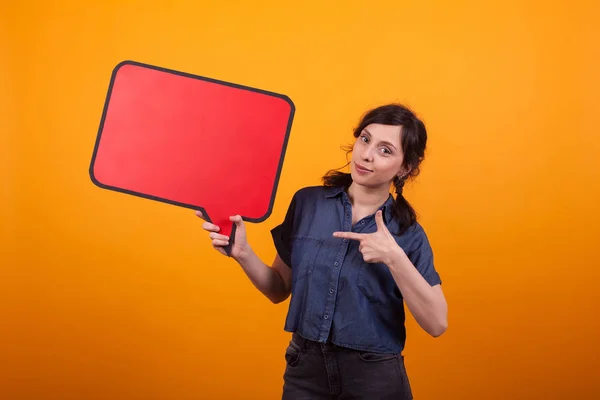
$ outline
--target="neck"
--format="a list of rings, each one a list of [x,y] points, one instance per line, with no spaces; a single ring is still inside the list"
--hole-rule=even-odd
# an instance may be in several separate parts
[[[359,185],[354,182],[348,187],[348,195],[353,206],[357,206],[361,208],[376,209],[382,205],[389,198],[389,188],[384,187],[384,186],[376,188],[371,188]]]

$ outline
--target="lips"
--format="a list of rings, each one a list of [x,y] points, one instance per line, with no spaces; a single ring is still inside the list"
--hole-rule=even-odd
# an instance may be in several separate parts
[[[357,163],[355,163],[355,166],[358,171],[363,172],[373,172],[373,171],[368,169],[361,165]]]

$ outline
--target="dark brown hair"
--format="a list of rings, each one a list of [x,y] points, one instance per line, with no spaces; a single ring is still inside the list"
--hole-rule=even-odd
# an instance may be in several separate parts
[[[404,155],[403,166],[409,173],[402,178],[396,176],[393,181],[396,195],[393,207],[393,216],[398,220],[400,227],[399,235],[403,234],[407,229],[415,223],[417,219],[416,212],[404,197],[402,193],[406,180],[417,176],[420,171],[419,166],[424,158],[427,138],[427,133],[424,123],[406,106],[399,104],[387,104],[368,111],[362,118],[359,124],[354,130],[353,137],[358,138],[365,127],[373,123],[388,125],[401,126],[401,144]],[[349,187],[352,182],[351,174],[330,169],[322,178],[325,186],[340,186]],[[352,150],[352,146],[345,146],[348,155]]]

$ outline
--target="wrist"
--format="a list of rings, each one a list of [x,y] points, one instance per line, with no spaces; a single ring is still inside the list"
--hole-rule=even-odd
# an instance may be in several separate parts
[[[246,264],[253,254],[253,250],[248,243],[246,245],[240,248],[238,252],[236,252],[237,254],[232,253],[232,258],[241,265],[242,265]]]
[[[403,249],[397,244],[390,252],[388,260],[386,264],[390,269],[395,270],[402,268],[402,265],[404,265],[407,258],[407,256]]]

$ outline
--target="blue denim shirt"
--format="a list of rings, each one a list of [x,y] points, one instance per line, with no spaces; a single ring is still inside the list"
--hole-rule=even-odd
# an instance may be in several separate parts
[[[307,339],[322,342],[329,341],[338,345],[358,350],[385,353],[400,353],[404,348],[406,336],[405,327],[405,314],[403,298],[387,266],[381,263],[365,263],[359,250],[357,241],[332,237],[334,231],[349,231],[363,233],[371,233],[377,230],[374,214],[364,218],[352,226],[352,206],[343,187],[314,186],[301,189],[294,195],[283,222],[271,231],[275,246],[280,257],[292,270],[292,291],[284,330],[295,332]],[[430,285],[440,284],[441,280],[434,266],[432,250],[423,228],[416,223],[402,235],[394,237],[416,268]],[[384,220],[392,235],[398,230],[398,223],[392,216],[392,195],[382,207]]]

